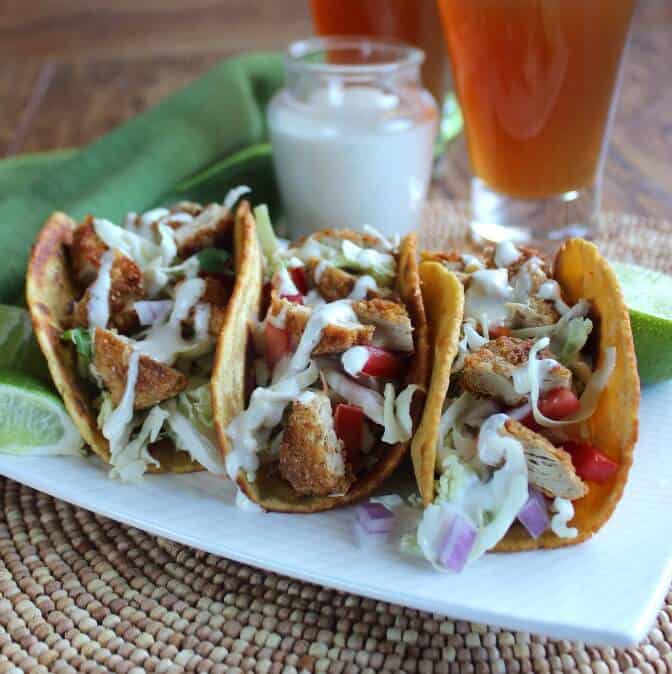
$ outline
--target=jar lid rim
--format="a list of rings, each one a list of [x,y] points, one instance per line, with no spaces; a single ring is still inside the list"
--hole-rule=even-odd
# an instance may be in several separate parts
[[[420,49],[402,42],[367,36],[335,35],[336,36],[314,37],[293,42],[288,47],[285,56],[285,65],[288,70],[301,70],[323,75],[339,75],[343,76],[354,75],[379,75],[393,73],[401,69],[420,66],[425,58],[424,52]],[[361,52],[363,57],[378,56],[385,60],[366,62],[359,64],[344,63],[342,64],[307,60],[326,52],[340,51]]]

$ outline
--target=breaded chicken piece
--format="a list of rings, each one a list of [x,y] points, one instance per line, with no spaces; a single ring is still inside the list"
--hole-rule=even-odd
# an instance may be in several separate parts
[[[529,353],[534,343],[533,339],[523,339],[507,336],[503,336],[488,342],[482,347],[465,357],[462,381],[464,388],[474,393],[494,398],[509,406],[521,405],[528,397],[515,391],[512,380],[514,368],[528,363]],[[555,388],[571,388],[571,371],[559,364],[546,375],[544,390]],[[538,353],[541,358],[555,358],[554,354],[547,348]]]
[[[332,324],[328,324],[323,330],[319,342],[312,352],[314,356],[341,353],[353,346],[368,345],[372,343],[375,330],[374,326],[357,324],[347,326]],[[269,317],[279,317],[284,315],[284,325],[290,336],[292,347],[296,346],[299,342],[304,329],[311,315],[311,308],[294,303],[284,298],[279,298],[274,291],[268,313]]]
[[[527,305],[520,303],[511,303],[507,305],[511,310],[511,328],[515,329],[535,327],[554,324],[559,320],[560,316],[555,307],[552,301],[542,299],[538,297],[531,296],[528,301]]]
[[[89,215],[83,221],[74,231],[72,243],[70,247],[70,260],[75,279],[83,287],[90,285],[95,279],[101,264],[101,258],[107,249],[106,245],[97,234],[93,225],[94,217]]]
[[[439,251],[422,254],[422,261],[435,261],[441,263],[445,268],[454,273],[463,285],[467,283],[472,273],[477,270],[487,266],[486,261],[481,254],[469,250],[459,251],[454,249],[446,252]]]
[[[178,250],[178,255],[182,258],[186,258],[206,248],[211,247],[223,246],[231,235],[234,222],[234,215],[223,206],[213,203],[205,207],[202,212],[197,215],[191,223],[184,224],[175,230],[175,240]]]
[[[310,496],[325,496],[347,492],[354,479],[351,467],[347,464],[343,443],[338,438],[335,432],[330,401],[327,394],[308,392],[292,403],[279,450],[279,470],[283,478],[288,481],[298,494]]]
[[[105,388],[110,392],[114,406],[118,405],[123,396],[126,385],[129,359],[132,351],[130,344],[122,337],[108,330],[96,328],[94,338],[94,352],[93,365]],[[189,383],[187,377],[177,370],[165,364],[158,362],[146,355],[141,355],[139,359],[138,377],[135,388],[134,409],[146,409],[164,400],[174,397],[185,389]]]
[[[413,327],[405,305],[389,300],[377,298],[376,299],[356,301],[353,305],[353,310],[363,324],[375,327],[373,341],[374,345],[395,351],[408,352],[413,352],[414,348],[413,337]]]
[[[110,271],[109,316],[109,326],[124,334],[129,334],[139,327],[138,317],[133,306],[134,302],[141,300],[145,297],[144,285],[142,272],[135,262],[116,250]],[[90,288],[87,288],[82,298],[73,305],[71,325],[78,327],[88,327],[88,306],[90,298]]]
[[[322,297],[329,302],[346,298],[351,294],[356,282],[355,276],[341,269],[313,258],[307,262],[307,269],[316,288]]]
[[[233,282],[227,283],[226,279],[209,275],[205,277],[206,285],[205,290],[199,301],[210,304],[210,312],[209,331],[211,335],[217,337],[223,324],[226,313],[226,308],[233,289]]]
[[[583,497],[588,492],[588,487],[577,475],[570,456],[566,451],[552,444],[540,434],[536,433],[517,421],[510,419],[505,422],[504,427],[500,430],[500,434],[514,438],[522,444],[527,464],[529,482],[547,496],[552,498],[557,497],[573,500]]]

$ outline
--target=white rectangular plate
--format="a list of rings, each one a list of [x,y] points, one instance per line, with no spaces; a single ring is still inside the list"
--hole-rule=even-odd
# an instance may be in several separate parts
[[[669,447],[672,436],[672,383],[645,389],[642,400],[640,435],[629,483],[614,516],[594,538],[583,545],[558,550],[504,555],[489,555],[459,575],[438,573],[422,561],[403,556],[394,543],[359,546],[352,530],[354,508],[307,516],[245,512],[235,508],[233,485],[209,474],[148,476],[138,485],[125,485],[109,479],[103,466],[97,460],[59,457],[31,458],[0,456],[0,474],[92,511],[158,535],[235,560],[333,588],[457,618],[556,637],[617,646],[633,645],[642,639],[650,628],[672,579],[672,452]]]

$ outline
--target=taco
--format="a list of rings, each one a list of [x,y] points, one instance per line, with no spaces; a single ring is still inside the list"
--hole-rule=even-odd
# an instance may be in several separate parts
[[[128,213],[122,226],[89,215],[79,224],[63,213],[53,213],[41,231],[32,252],[27,275],[27,299],[35,331],[55,385],[87,445],[111,467],[111,476],[134,481],[146,472],[224,471],[213,425],[210,382],[217,338],[228,315],[235,312],[250,269],[245,263],[257,240],[249,204],[242,202],[233,216],[232,205],[241,193],[241,188],[231,192],[223,205],[182,202],[170,208],[157,208],[140,215]]]
[[[592,244],[578,238],[566,241],[557,254],[553,272],[537,251],[505,242],[475,253],[425,253],[420,270],[433,350],[433,370],[422,421],[412,443],[415,473],[424,510],[417,532],[417,544],[425,557],[438,568],[457,571],[489,550],[509,552],[571,545],[586,540],[606,522],[621,497],[632,460],[638,425],[639,384],[628,313],[614,273]]]
[[[428,341],[417,268],[415,238],[410,235],[397,245],[376,234],[363,234],[347,230],[324,230],[284,247],[277,242],[265,212],[256,211],[255,216],[264,252],[263,315],[250,332],[248,344],[233,344],[239,332],[235,319],[223,328],[221,340],[231,345],[219,351],[224,361],[216,363],[223,377],[249,349],[254,387],[244,412],[236,415],[222,414],[215,404],[215,420],[230,477],[237,481],[241,493],[267,510],[290,512],[314,512],[334,508],[367,496],[390,474],[403,458],[413,431],[413,418],[417,418],[428,373]],[[256,296],[247,304],[252,314],[257,307]]]

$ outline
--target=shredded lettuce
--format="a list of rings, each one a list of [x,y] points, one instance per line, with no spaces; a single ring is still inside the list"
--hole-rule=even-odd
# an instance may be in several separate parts
[[[341,253],[330,260],[330,264],[337,267],[372,276],[379,285],[388,286],[393,285],[396,275],[396,262],[393,255],[381,252],[371,248],[363,248],[348,240],[343,240],[341,244]]]
[[[263,204],[255,207],[254,212],[257,234],[264,253],[271,267],[277,266],[278,262],[278,253],[280,249],[271,221],[267,205]]]
[[[584,347],[593,328],[593,322],[588,318],[584,318],[576,317],[571,319],[567,322],[563,323],[561,328],[555,331],[551,337],[550,347],[553,353],[557,355],[559,361],[565,365],[571,365],[576,361],[581,351]]]
[[[78,355],[90,360],[93,356],[93,338],[90,330],[85,328],[73,328],[62,333],[61,339],[65,341],[71,341],[75,346]]]
[[[200,430],[206,429],[210,430],[214,428],[214,424],[211,397],[210,384],[207,382],[179,394],[177,398],[177,408],[179,412],[185,416]]]

